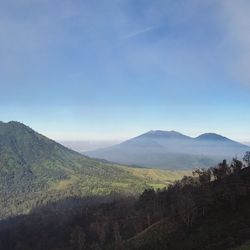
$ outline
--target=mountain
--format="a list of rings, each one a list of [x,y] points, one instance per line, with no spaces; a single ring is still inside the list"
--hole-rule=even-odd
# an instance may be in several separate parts
[[[197,140],[201,140],[216,141],[222,141],[233,142],[233,141],[225,137],[215,133],[206,133],[202,134],[200,136],[196,137]]]
[[[69,197],[83,197],[101,195],[108,195],[113,192],[120,193],[137,193],[150,186],[162,187],[173,181],[180,174],[174,175],[169,172],[163,172],[156,170],[129,168],[128,167],[91,159],[71,150],[40,134],[23,124],[18,122],[10,122],[6,123],[0,122],[0,218],[17,214],[27,213],[34,207]]]
[[[154,131],[151,131],[114,146],[103,149],[83,153],[89,156],[125,164],[139,165],[149,167],[153,167],[165,169],[188,169],[198,167],[209,167],[215,164],[223,158],[230,159],[238,154],[239,158],[244,152],[249,150],[249,147],[220,135],[213,133],[205,133],[195,138],[187,136],[175,131],[163,131],[158,130]]]

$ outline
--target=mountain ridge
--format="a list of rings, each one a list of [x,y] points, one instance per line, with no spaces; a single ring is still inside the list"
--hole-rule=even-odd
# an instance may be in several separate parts
[[[203,167],[209,167],[215,164],[222,158],[230,159],[236,155],[241,155],[250,148],[243,144],[218,134],[214,133],[204,133],[196,137],[190,137],[176,131],[151,130],[145,133],[113,146],[94,151],[84,152],[84,154],[95,158],[104,159],[125,164],[131,164],[145,166],[151,166],[161,168],[171,169]]]
[[[243,143],[230,139],[228,137],[221,135],[217,133],[211,132],[206,132],[201,134],[197,136],[189,136],[177,131],[173,130],[166,131],[164,130],[151,130],[138,136],[134,137],[130,139],[129,140],[146,136],[150,135],[163,136],[164,138],[164,134],[167,137],[171,138],[171,137],[175,139],[182,138],[197,140],[197,139],[206,140],[227,140],[229,141],[238,143],[245,146],[248,146]]]
[[[185,135],[177,131],[173,130],[169,131],[159,130],[151,130],[147,132],[136,137],[151,136],[160,136],[170,138],[192,138],[190,137]]]

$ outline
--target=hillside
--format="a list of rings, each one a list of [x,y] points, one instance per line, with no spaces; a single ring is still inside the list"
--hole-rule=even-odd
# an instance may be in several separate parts
[[[138,198],[132,197],[124,197],[110,202],[85,205],[64,210],[60,209],[60,202],[36,208],[28,215],[15,217],[4,221],[0,221],[0,249],[9,250],[31,250],[35,249],[58,250],[73,250],[77,249],[100,250],[166,250],[203,250],[249,249],[250,229],[250,191],[249,187],[250,179],[250,160],[248,156],[245,162],[235,159],[229,164],[225,161],[210,169],[196,171],[194,177],[186,177],[165,189],[160,190],[146,189]]]
[[[173,181],[173,176],[168,172],[163,172],[150,174],[151,170],[147,169],[140,169],[141,175],[138,175],[136,168],[130,169],[121,165],[105,163],[101,161],[91,159],[73,151],[55,142],[36,132],[23,124],[17,122],[1,123],[0,124],[0,218],[10,215],[25,213],[29,212],[34,207],[46,204],[48,202],[60,200],[69,197],[79,197],[108,195],[112,193],[127,194],[135,194],[150,186],[163,187]],[[180,173],[174,176],[181,179],[182,174]]]
[[[241,157],[244,152],[249,150],[248,146],[242,144],[217,134],[211,133],[206,133],[194,138],[187,136],[175,131],[163,131],[155,130],[141,135],[114,146],[98,150],[83,153],[88,156],[120,163],[144,166],[148,167],[148,166],[165,169],[190,169],[202,167],[210,167],[214,165],[223,158],[230,159],[236,155]]]

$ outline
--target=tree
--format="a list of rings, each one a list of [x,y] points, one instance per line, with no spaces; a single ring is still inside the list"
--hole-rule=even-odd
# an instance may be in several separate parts
[[[73,248],[77,250],[81,250],[85,249],[86,236],[82,228],[83,227],[77,226],[76,226],[72,232],[71,235],[71,241],[70,239],[71,244],[75,247]]]
[[[120,232],[120,228],[118,222],[114,222],[113,225],[114,238],[115,242],[115,249],[121,249],[121,244],[122,240]]]
[[[213,168],[211,168],[213,174],[215,179],[219,180],[223,179],[229,174],[230,174],[231,171],[229,166],[228,165],[226,160],[223,160],[223,162],[218,164],[218,166]]]
[[[244,156],[243,159],[247,164],[249,168],[250,166],[250,151],[247,151]]]
[[[243,164],[242,161],[238,160],[237,158],[233,158],[231,165],[231,167],[233,171],[233,173],[239,173],[242,168],[243,168]]]
[[[211,171],[210,169],[206,169],[202,168],[204,169],[197,169],[193,171],[193,175],[196,176],[194,175],[198,175],[199,180],[200,184],[205,184],[210,183],[211,179]]]
[[[194,199],[194,198],[191,192],[189,192],[187,193],[178,195],[177,203],[176,204],[177,212],[182,222],[187,226],[192,226],[193,220],[195,219],[197,212],[196,205]]]
[[[196,183],[195,179],[191,176],[184,176],[179,182],[181,186],[194,186]]]

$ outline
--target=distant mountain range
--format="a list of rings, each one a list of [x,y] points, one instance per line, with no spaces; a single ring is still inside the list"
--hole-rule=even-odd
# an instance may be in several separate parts
[[[187,169],[199,167],[210,167],[217,163],[223,159],[230,159],[235,156],[242,157],[243,153],[250,150],[250,147],[217,134],[213,133],[206,133],[194,138],[187,136],[175,131],[165,131],[157,130],[155,131],[151,131],[114,146],[89,152],[85,152],[85,154],[91,157],[102,159],[125,164],[136,165],[166,169]]]
[[[56,201],[70,197],[85,197],[107,195],[111,193],[138,193],[151,186],[163,187],[178,177],[166,171],[130,168],[121,165],[109,163],[102,161],[91,159],[69,149],[47,138],[21,123],[17,122],[10,122],[6,123],[0,122],[0,219],[10,215],[20,214],[29,212],[33,208],[44,205],[49,202]]]

